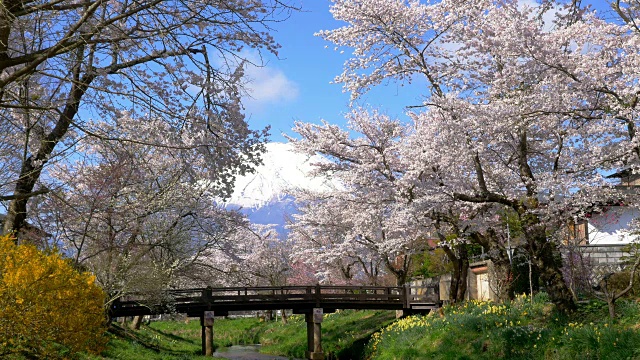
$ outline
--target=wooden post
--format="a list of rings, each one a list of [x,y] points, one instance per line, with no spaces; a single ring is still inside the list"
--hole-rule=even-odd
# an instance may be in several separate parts
[[[411,292],[411,287],[408,283],[403,286],[403,291],[402,291],[404,295],[403,304],[403,309],[401,310],[396,310],[396,318],[398,319],[402,318],[406,316],[410,313],[411,305],[411,303],[413,299]]]
[[[321,302],[321,287],[319,283],[317,283],[315,287],[315,294],[316,306],[319,307]]]
[[[200,316],[201,334],[201,354],[204,355],[206,354],[206,338],[204,322],[204,314]]]
[[[202,291],[202,299],[205,304],[210,305],[212,300],[212,290],[209,286]]]
[[[201,319],[201,325],[202,329],[201,333],[202,347],[202,354],[206,356],[213,356],[213,333],[214,315],[214,311],[205,311]]]
[[[307,329],[307,350],[306,352],[309,359],[311,358],[309,354],[313,352],[314,346],[314,338],[313,333],[314,335],[313,318],[313,314],[314,313],[310,312],[309,313],[305,313],[305,318]]]
[[[406,308],[410,308],[411,301],[412,299],[411,292],[411,288],[409,284],[405,284],[404,286],[405,302],[404,307]]]
[[[322,346],[321,335],[321,322],[315,322],[314,320],[314,327],[313,332],[314,344],[313,353],[315,354],[319,354],[319,356],[315,356],[311,359],[324,359]]]
[[[321,325],[323,318],[323,308],[314,308],[311,313],[306,313],[305,318],[307,325],[307,341],[308,349],[306,353],[308,360],[324,360],[324,356],[322,348],[321,339]]]

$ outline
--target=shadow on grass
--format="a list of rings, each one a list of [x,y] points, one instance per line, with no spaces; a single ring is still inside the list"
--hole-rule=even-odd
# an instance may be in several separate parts
[[[123,340],[138,344],[146,349],[147,349],[156,353],[164,353],[172,355],[201,355],[201,349],[199,348],[191,350],[175,350],[159,345],[156,340],[153,340],[134,331],[127,329],[115,324],[111,324],[108,331]],[[155,333],[168,339],[197,345],[195,341],[178,336],[148,327],[146,328]]]
[[[355,360],[364,359],[366,356],[366,347],[370,340],[373,334],[367,336],[359,339],[355,341],[347,348],[341,349],[335,351],[335,359],[344,359]]]
[[[134,342],[139,344],[145,348],[156,352],[160,352],[159,348],[149,343],[149,339],[145,339],[145,338],[137,334],[118,325],[112,323],[109,326],[108,332],[115,335],[119,338],[127,341]]]
[[[165,337],[169,339],[183,342],[187,342],[196,345],[200,345],[200,342],[195,340],[186,338],[157,329],[147,326],[146,328],[150,331],[156,333]]]

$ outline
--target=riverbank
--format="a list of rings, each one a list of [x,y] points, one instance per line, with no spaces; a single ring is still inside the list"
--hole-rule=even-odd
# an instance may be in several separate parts
[[[322,345],[325,356],[329,359],[359,359],[364,352],[365,347],[373,333],[390,324],[395,320],[395,311],[364,311],[347,310],[325,315],[322,325]],[[304,358],[306,349],[306,324],[302,316],[296,316],[291,318],[288,324],[276,323],[270,324],[260,336],[262,347],[262,352],[272,354],[283,355],[298,358]]]
[[[507,304],[471,301],[458,306],[447,307],[442,311],[429,316],[414,316],[399,320],[374,335],[368,347],[368,358],[377,360],[406,359],[480,359],[493,360],[498,359],[583,360],[598,359],[615,360],[640,359],[640,307],[636,301],[619,302],[618,316],[614,322],[609,318],[606,303],[593,301],[581,304],[577,312],[568,316],[557,314],[544,293],[534,298],[520,297]]]
[[[394,312],[374,311],[344,311],[326,315],[323,324],[323,348],[328,359],[359,359],[363,357],[370,360],[423,359],[447,360],[452,359],[528,359],[552,360],[595,359],[617,360],[640,359],[640,304],[634,301],[619,301],[616,321],[610,321],[606,304],[594,301],[580,304],[577,312],[568,316],[557,313],[545,294],[540,294],[533,298],[521,296],[506,304],[472,301],[456,306],[451,306],[426,316],[413,316],[395,321]],[[199,320],[181,321],[153,322],[136,331],[116,326],[111,329],[108,349],[100,356],[91,359],[159,360],[211,359],[199,355],[201,347]],[[230,320],[217,318],[214,327],[214,342],[216,347],[238,344],[262,344],[260,352],[287,358],[304,358],[306,343],[306,324],[302,316],[291,316],[287,324],[273,321],[265,322],[252,318]]]
[[[107,349],[99,356],[86,358],[91,360],[106,359],[131,360],[167,360],[212,359],[200,355],[201,347],[201,329],[198,319],[192,319],[188,321],[157,321],[142,325],[140,330],[132,330],[125,326],[114,324],[108,333],[109,339]],[[214,326],[214,344],[216,348],[242,344],[246,345],[262,343],[261,353],[288,358],[304,358],[306,347],[306,324],[303,316],[290,316],[286,325],[276,321],[265,322],[255,318],[227,319],[216,319]],[[395,311],[358,311],[348,310],[326,315],[323,324],[323,347],[327,358],[337,358],[354,359],[364,351],[365,346],[372,334],[391,323],[395,317]]]

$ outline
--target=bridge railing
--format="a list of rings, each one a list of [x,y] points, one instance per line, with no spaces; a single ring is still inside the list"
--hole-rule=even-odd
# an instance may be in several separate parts
[[[439,306],[441,304],[440,297],[439,288],[439,284],[435,283],[436,284],[430,284],[426,286],[406,286],[406,307],[410,308],[412,304],[430,304]]]
[[[335,300],[346,301],[350,300],[355,301],[402,301],[404,288],[400,287],[396,287],[336,286],[281,286],[279,287],[243,287],[221,288],[212,288],[200,289],[202,300],[219,302],[254,301],[265,301],[269,300],[276,301],[307,301],[320,300],[325,301]],[[175,300],[181,300],[179,297]]]
[[[132,311],[136,308],[145,307],[154,312],[160,312],[172,308],[177,310],[201,305],[214,305],[218,306],[244,304],[280,304],[284,307],[297,304],[313,304],[317,306],[329,304],[349,306],[348,304],[376,304],[406,308],[412,308],[412,305],[439,304],[439,296],[437,287],[416,287],[406,286],[402,287],[362,286],[316,286],[240,287],[212,288],[203,288],[180,290],[169,290],[158,296],[150,298],[145,294],[133,294],[121,299],[114,304],[114,309],[128,309]]]

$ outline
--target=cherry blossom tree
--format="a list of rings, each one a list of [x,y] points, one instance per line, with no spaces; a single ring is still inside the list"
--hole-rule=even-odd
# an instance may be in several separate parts
[[[0,4],[0,122],[4,135],[0,147],[4,172],[0,185],[0,198],[8,208],[3,232],[16,231],[24,226],[29,198],[52,190],[48,166],[57,162],[72,163],[77,156],[82,157],[82,142],[89,137],[191,151],[199,156],[196,166],[207,174],[221,196],[229,195],[235,174],[247,172],[257,160],[266,132],[249,130],[244,119],[240,102],[244,61],[240,54],[242,49],[251,48],[277,54],[278,45],[270,34],[272,23],[286,18],[291,6],[279,0],[220,0],[176,2],[160,0],[102,2],[104,1],[11,1]],[[150,132],[156,136],[142,141],[137,135],[119,131],[126,123],[137,124],[139,133]]]
[[[381,265],[382,259],[360,242],[353,239],[352,226],[347,215],[344,211],[354,211],[353,207],[329,196],[308,191],[297,193],[296,198],[299,214],[295,215],[296,220],[289,225],[289,238],[293,245],[293,258],[308,265],[316,270],[315,274],[321,282],[337,285],[353,285],[357,284],[380,285]]]
[[[300,214],[294,217],[296,221],[289,227],[296,247],[295,257],[319,264],[328,271],[339,269],[343,279],[350,283],[360,273],[365,275],[369,284],[378,284],[382,269],[394,275],[397,284],[404,284],[410,275],[411,259],[416,252],[427,251],[434,242],[444,250],[454,269],[450,292],[452,302],[463,301],[466,293],[466,278],[471,254],[468,249],[471,244],[481,245],[497,264],[508,264],[506,252],[491,246],[489,239],[499,239],[501,234],[494,232],[487,235],[485,217],[489,215],[487,209],[469,206],[462,207],[449,200],[435,202],[424,192],[431,184],[430,179],[424,179],[425,183],[417,182],[413,177],[405,178],[412,162],[400,152],[410,135],[408,127],[400,122],[376,111],[354,109],[349,116],[349,130],[332,125],[297,124],[295,130],[302,136],[301,140],[291,139],[299,151],[322,154],[329,160],[315,164],[317,175],[336,178],[343,187],[329,192],[299,192],[296,197],[300,207]],[[482,221],[485,227],[478,227],[478,221]]]
[[[234,239],[230,242],[233,246],[225,251],[225,255],[230,258],[231,269],[227,272],[232,276],[234,285],[261,286],[282,286],[287,285],[288,276],[291,270],[289,255],[289,244],[280,238],[279,234],[272,226],[255,224],[248,224],[234,233]]]
[[[326,267],[332,266],[338,260],[346,279],[351,279],[354,265],[368,277],[370,282],[377,282],[379,264],[383,265],[385,270],[396,278],[396,285],[403,285],[408,278],[412,255],[420,234],[420,227],[407,205],[411,198],[410,190],[400,185],[405,166],[399,155],[400,142],[406,134],[406,128],[399,122],[375,111],[371,112],[361,109],[355,109],[348,115],[349,129],[345,130],[327,123],[320,125],[297,123],[294,130],[301,136],[300,140],[290,139],[298,151],[314,154],[318,153],[327,157],[328,161],[315,164],[317,174],[336,179],[343,188],[328,192],[299,194],[296,199],[304,205],[300,215],[294,215],[296,222],[291,228],[299,240],[301,256],[312,257],[309,252],[326,263]],[[348,131],[356,132],[360,137],[353,138]]]
[[[638,22],[640,11],[640,3],[636,0],[616,0],[610,2],[612,8],[623,22],[630,26],[632,30],[636,32],[640,32],[640,25]]]
[[[295,266],[291,258],[291,245],[287,240],[282,238],[272,225],[250,224],[246,219],[242,226],[236,227],[233,232],[228,234],[227,241],[209,249],[203,253],[201,265],[204,265],[203,269],[213,270],[214,274],[212,278],[203,280],[210,285],[212,281],[221,286],[283,286],[290,285],[290,278],[295,278],[300,267]]]
[[[133,291],[147,293],[166,289],[202,260],[202,254],[209,249],[222,246],[230,234],[245,221],[239,214],[227,211],[216,205],[215,188],[205,180],[193,181],[197,174],[192,167],[191,157],[171,149],[139,144],[114,143],[95,138],[84,143],[86,158],[77,161],[72,165],[57,163],[50,171],[59,184],[49,195],[39,210],[44,224],[48,224],[58,246],[74,259],[75,264],[95,274],[98,282],[113,299]]]
[[[638,115],[638,32],[632,16],[637,8],[635,2],[613,2],[624,24],[608,22],[580,2],[547,1],[533,5],[513,0],[490,1],[486,0],[467,1],[445,0],[439,2],[366,0],[360,1],[335,0],[331,10],[335,18],[346,23],[342,28],[319,32],[320,36],[340,47],[353,48],[353,54],[336,80],[356,99],[373,87],[388,81],[424,83],[424,99],[410,114],[414,127],[400,154],[409,163],[403,181],[416,184],[414,189],[425,206],[454,203],[465,209],[488,209],[492,212],[508,211],[516,214],[523,229],[523,245],[541,272],[541,279],[548,293],[561,310],[571,310],[575,306],[560,271],[558,230],[570,214],[604,199],[623,198],[631,204],[633,199],[611,187],[601,174],[626,166],[637,168],[639,150],[636,130]],[[471,233],[487,235],[492,223],[477,222],[478,229]]]

